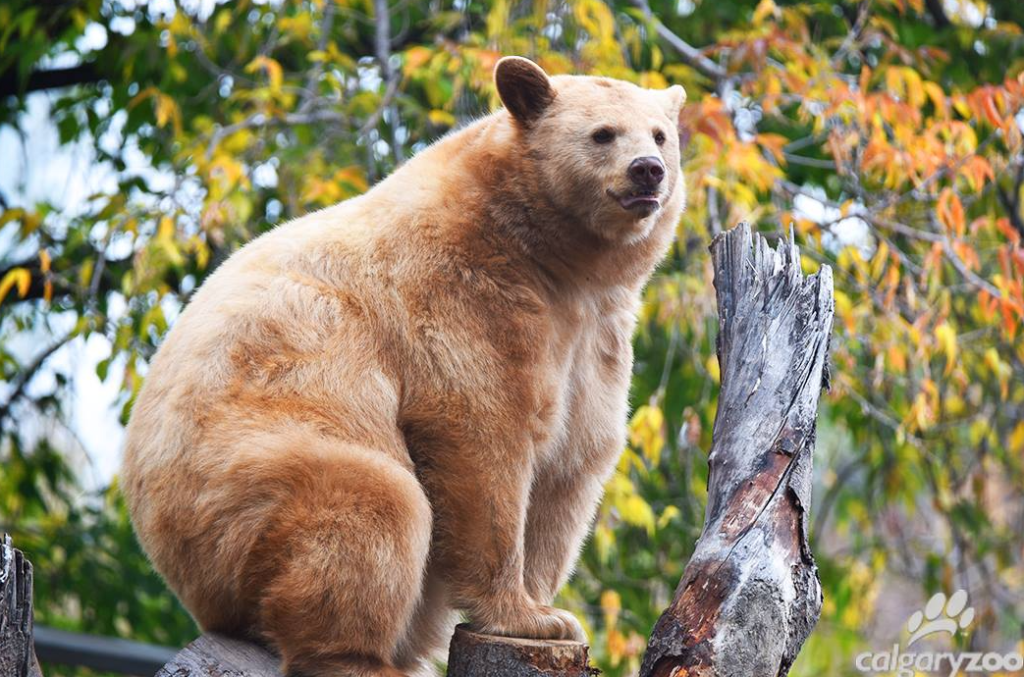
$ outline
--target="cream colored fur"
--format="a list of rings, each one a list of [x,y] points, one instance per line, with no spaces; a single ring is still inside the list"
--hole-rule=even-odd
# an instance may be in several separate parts
[[[288,672],[309,675],[428,675],[431,658],[444,649],[457,610],[486,632],[528,637],[583,638],[576,618],[549,605],[571,571],[624,438],[632,358],[631,341],[641,289],[671,242],[684,202],[676,124],[685,95],[679,87],[654,92],[610,79],[546,75],[524,58],[501,61],[495,75],[506,108],[436,142],[366,194],[278,227],[237,252],[207,279],[169,334],[154,360],[129,423],[123,481],[137,535],[154,564],[203,628],[261,639],[279,650]],[[626,209],[617,198],[632,189],[627,169],[635,157],[660,157],[667,170],[653,214]],[[601,144],[591,137],[601,127],[614,131],[614,141]]]

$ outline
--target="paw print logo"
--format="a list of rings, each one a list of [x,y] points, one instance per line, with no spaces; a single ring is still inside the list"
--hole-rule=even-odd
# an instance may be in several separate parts
[[[908,630],[912,633],[907,646],[928,635],[940,632],[945,632],[953,635],[960,629],[966,629],[974,619],[975,613],[973,607],[966,607],[968,599],[966,591],[961,588],[948,597],[948,601],[944,593],[937,593],[929,600],[922,611],[915,612],[908,620]]]

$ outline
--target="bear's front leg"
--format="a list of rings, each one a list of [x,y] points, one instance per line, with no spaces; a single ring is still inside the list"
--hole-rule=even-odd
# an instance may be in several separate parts
[[[436,547],[455,605],[468,613],[474,630],[485,633],[524,638],[584,640],[584,632],[572,613],[540,603],[528,593],[524,584],[524,546],[525,526],[532,476],[532,463],[529,440],[496,448],[495,440],[516,440],[507,433],[491,435],[488,451],[448,448],[446,455],[458,460],[431,489],[439,519],[435,533]],[[425,473],[428,486],[435,484],[438,467],[434,472]]]
[[[540,473],[533,485],[526,529],[525,584],[530,595],[541,603],[550,604],[557,593],[570,577],[578,557],[580,549],[589,531],[603,492],[604,473],[596,474],[583,471],[566,472],[553,469],[549,472]]]

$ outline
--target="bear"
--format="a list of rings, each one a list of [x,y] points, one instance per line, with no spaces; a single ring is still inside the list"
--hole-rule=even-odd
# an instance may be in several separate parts
[[[277,651],[287,675],[431,675],[461,613],[479,632],[526,638],[586,639],[577,619],[551,602],[571,574],[607,481],[625,444],[633,336],[643,287],[671,245],[686,200],[677,126],[686,95],[681,85],[654,91],[612,78],[548,74],[529,59],[505,56],[494,68],[494,82],[503,107],[428,146],[364,194],[276,227],[230,255],[196,291],[153,358],[127,427],[121,482],[138,540],[156,568],[202,629],[258,641]]]

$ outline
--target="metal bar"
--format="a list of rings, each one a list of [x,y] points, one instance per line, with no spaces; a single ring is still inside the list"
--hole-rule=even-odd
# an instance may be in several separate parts
[[[84,666],[95,670],[148,677],[154,674],[177,654],[178,649],[133,641],[64,631],[35,625],[34,631],[35,649],[40,662],[76,666]]]

